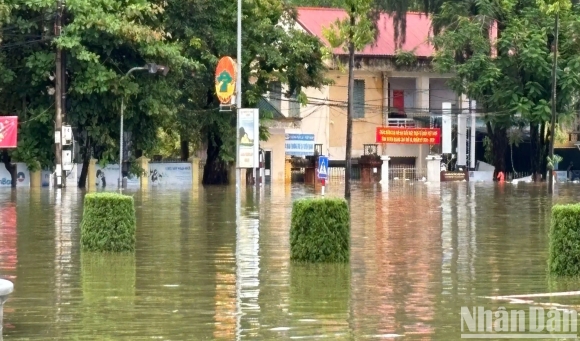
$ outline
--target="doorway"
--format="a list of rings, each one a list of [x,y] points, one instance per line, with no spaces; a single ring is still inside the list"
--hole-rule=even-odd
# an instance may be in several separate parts
[[[270,182],[271,184],[271,178],[272,168],[271,170],[272,162],[272,150],[270,149],[265,149],[264,152],[264,182],[269,184]]]

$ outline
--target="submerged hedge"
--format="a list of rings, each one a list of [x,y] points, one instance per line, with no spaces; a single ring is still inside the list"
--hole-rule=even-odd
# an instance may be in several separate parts
[[[559,276],[576,276],[580,275],[580,204],[571,204],[569,205],[556,205],[552,208],[550,232],[549,233],[549,270],[551,274]]]
[[[349,261],[350,237],[350,226],[349,209],[347,203],[344,199],[326,198],[304,199],[298,200],[293,203],[291,228],[290,235],[291,260],[311,263],[328,262],[344,263]]]
[[[90,193],[85,196],[84,205],[83,218],[81,224],[81,246],[83,250],[90,251],[106,251],[115,252],[134,251],[135,247],[136,220],[133,197],[115,193]]]

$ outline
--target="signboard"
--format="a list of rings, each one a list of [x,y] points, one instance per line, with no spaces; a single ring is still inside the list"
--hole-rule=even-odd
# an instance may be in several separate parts
[[[442,182],[455,181],[469,181],[469,172],[467,171],[463,172],[455,171],[441,171],[440,176],[440,181]]]
[[[183,162],[185,163],[149,163],[149,182],[151,185],[168,184],[192,184],[192,176],[193,172],[191,163]]]
[[[236,79],[236,64],[232,58],[227,56],[220,59],[217,65],[215,75],[215,88],[217,96],[219,100],[222,104],[229,104],[233,95],[235,91]]]
[[[325,179],[325,181],[328,177],[328,157],[324,156],[319,156],[319,163],[317,172],[318,174],[318,179]]]
[[[416,128],[394,127],[377,127],[376,134],[376,142],[379,143],[413,144],[439,144],[441,140],[441,132],[439,128]]]
[[[30,185],[29,172],[26,164],[22,163],[16,163],[17,167],[16,176],[16,184],[18,188],[22,186],[27,187]],[[11,187],[11,176],[9,172],[8,172],[3,164],[0,164],[0,187]]]
[[[17,148],[17,134],[18,116],[2,116],[0,119],[0,148]]]
[[[285,155],[294,156],[306,156],[314,154],[314,150],[315,138],[314,134],[286,134],[285,139]]]
[[[259,168],[259,109],[239,109],[238,130],[238,139],[239,143],[238,158],[238,168]]]

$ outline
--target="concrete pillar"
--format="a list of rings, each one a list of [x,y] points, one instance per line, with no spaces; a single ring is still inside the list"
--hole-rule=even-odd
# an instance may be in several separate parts
[[[92,157],[89,161],[89,165],[87,175],[87,189],[88,191],[92,191],[96,190],[96,166],[97,160],[93,158]]]
[[[290,184],[291,182],[291,160],[291,156],[286,156],[285,159],[285,182],[286,184]]]
[[[197,190],[199,189],[200,181],[201,183],[200,170],[200,159],[196,157],[190,157],[188,162],[191,162],[192,168],[192,189]]]
[[[141,167],[143,171],[143,173],[139,178],[140,184],[140,188],[147,188],[149,184],[148,185],[149,177],[149,163],[150,159],[146,158],[145,156],[141,156],[136,160],[140,168]]]
[[[466,160],[467,152],[467,118],[469,114],[469,100],[466,95],[461,95],[460,99],[461,107],[461,111],[458,116],[457,131],[457,166],[467,166],[467,158]]]
[[[380,183],[383,185],[388,185],[389,179],[389,163],[390,157],[386,155],[382,155],[381,158],[382,162],[381,171],[381,179]]]
[[[31,171],[29,172],[30,180],[30,188],[38,188],[42,187],[42,181],[41,172],[42,174],[41,166],[39,162],[36,162],[37,167],[37,171]]]
[[[0,340],[2,339],[3,325],[3,305],[6,301],[7,300],[9,295],[13,292],[14,286],[12,282],[8,281],[9,280],[0,279]]]
[[[431,183],[439,183],[441,180],[441,163],[442,157],[439,155],[430,155],[426,158],[427,164],[427,181]]]
[[[415,106],[420,113],[424,115],[428,115],[430,108],[430,79],[428,75],[421,75],[416,78],[416,89]],[[418,156],[415,167],[421,169],[425,166],[424,159],[425,155],[428,154],[429,145],[418,145],[419,150],[418,152]]]

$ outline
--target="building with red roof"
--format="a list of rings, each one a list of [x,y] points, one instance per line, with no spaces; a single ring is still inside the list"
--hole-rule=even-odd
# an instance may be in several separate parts
[[[439,124],[443,102],[451,103],[453,108],[458,108],[461,102],[457,95],[447,86],[447,80],[453,75],[436,73],[432,70],[431,61],[435,50],[430,41],[432,37],[431,20],[427,15],[419,13],[407,13],[406,38],[402,44],[396,45],[392,15],[382,14],[378,21],[378,32],[376,41],[355,54],[355,87],[354,92],[355,108],[353,128],[353,158],[364,154],[365,145],[376,144],[376,129],[382,126],[415,127],[432,127]],[[300,127],[290,131],[287,127],[283,133],[315,134],[315,144],[322,144],[322,153],[328,155],[331,160],[345,160],[347,88],[348,53],[343,48],[334,48],[332,60],[328,60],[329,70],[327,77],[333,80],[334,84],[317,89],[302,89],[309,98],[309,104],[303,108],[290,99],[285,100],[282,84],[268,94],[270,101],[285,117],[301,119]],[[330,8],[299,7],[296,27],[317,37],[330,48],[324,33],[336,21],[347,17],[345,10]],[[430,151],[436,151],[440,146],[432,146],[425,144],[390,144],[378,145],[378,153],[391,156],[391,166],[399,166],[423,168]]]

